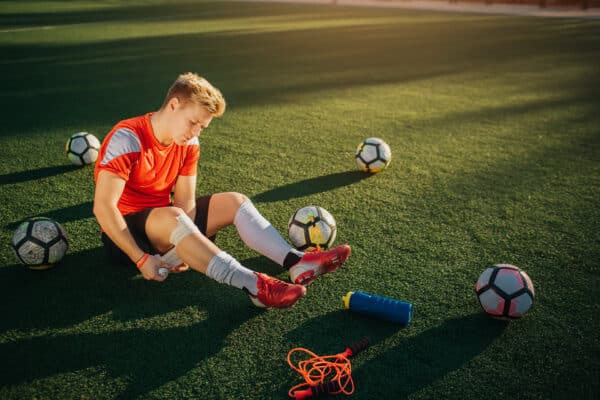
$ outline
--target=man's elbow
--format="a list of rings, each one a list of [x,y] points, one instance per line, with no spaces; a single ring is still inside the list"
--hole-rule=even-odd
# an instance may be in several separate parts
[[[92,211],[97,220],[100,220],[105,213],[105,208],[100,202],[96,201],[94,201],[93,207]]]

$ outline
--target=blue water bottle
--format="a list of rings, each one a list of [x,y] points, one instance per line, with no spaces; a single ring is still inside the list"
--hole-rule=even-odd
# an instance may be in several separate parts
[[[412,303],[371,294],[360,291],[350,292],[342,297],[345,307],[351,311],[363,314],[370,315],[389,321],[403,325],[408,325],[412,317]]]

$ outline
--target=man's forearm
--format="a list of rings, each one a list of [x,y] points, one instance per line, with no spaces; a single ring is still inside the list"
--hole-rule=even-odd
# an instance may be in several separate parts
[[[94,207],[94,213],[101,227],[108,236],[123,252],[127,254],[132,261],[136,262],[145,252],[138,246],[130,232],[124,219],[119,210],[114,207],[108,206],[101,206],[99,207]]]
[[[174,201],[173,205],[182,209],[192,220],[193,221],[195,220],[196,210],[196,203],[195,199],[193,200],[189,200],[184,202],[180,202]]]

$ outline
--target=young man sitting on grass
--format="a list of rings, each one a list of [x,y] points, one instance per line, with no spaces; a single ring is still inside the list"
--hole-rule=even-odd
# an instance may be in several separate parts
[[[94,174],[96,184],[93,211],[102,229],[102,239],[107,252],[114,258],[134,263],[145,279],[163,281],[170,272],[180,272],[189,268],[202,273],[221,283],[225,283],[246,291],[256,306],[285,308],[291,306],[306,293],[306,286],[319,276],[335,270],[344,263],[350,254],[350,247],[346,244],[324,252],[304,253],[294,249],[260,213],[245,195],[234,192],[218,193],[196,198],[197,163],[200,155],[198,135],[207,128],[214,117],[219,117],[225,112],[225,101],[220,91],[203,78],[193,73],[187,73],[179,76],[170,88],[159,111],[124,120],[116,124],[103,141]],[[241,239],[251,248],[289,270],[292,283],[288,284],[270,276],[247,269],[230,255],[214,244],[216,232],[233,223],[236,227]]]

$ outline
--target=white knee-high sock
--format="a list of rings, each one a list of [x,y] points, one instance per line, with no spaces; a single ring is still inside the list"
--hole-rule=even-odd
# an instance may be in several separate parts
[[[234,219],[234,223],[242,240],[251,248],[261,254],[267,257],[279,265],[283,265],[284,260],[290,252],[294,253],[301,257],[303,253],[295,249],[283,239],[279,232],[258,211],[250,200],[246,200],[239,208]]]
[[[240,289],[245,289],[251,294],[255,296],[258,290],[257,285],[258,276],[253,271],[243,266],[230,255],[223,251],[221,251],[210,260],[206,271],[206,275],[220,283],[224,283]]]

